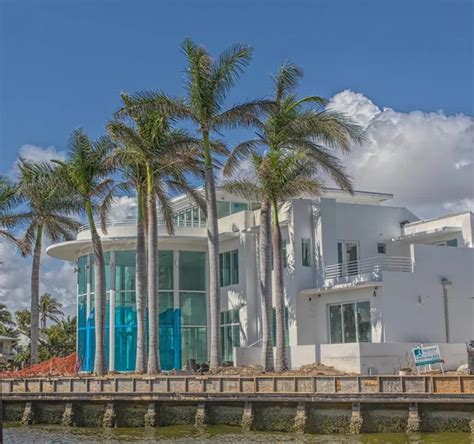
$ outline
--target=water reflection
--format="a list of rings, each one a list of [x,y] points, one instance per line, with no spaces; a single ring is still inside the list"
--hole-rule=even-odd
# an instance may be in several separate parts
[[[117,443],[176,442],[214,443],[218,442],[231,443],[270,442],[274,444],[290,442],[295,443],[344,444],[450,444],[472,444],[470,433],[451,433],[423,434],[408,436],[404,434],[366,434],[358,436],[332,435],[306,435],[300,436],[289,433],[274,433],[258,432],[242,433],[240,427],[222,426],[210,426],[200,429],[190,426],[173,426],[150,429],[140,428],[128,429],[124,428],[116,429],[85,428],[81,427],[67,428],[57,426],[39,426],[21,427],[14,425],[7,425],[4,430],[4,444],[20,444],[30,443],[41,444],[108,443],[113,444]]]

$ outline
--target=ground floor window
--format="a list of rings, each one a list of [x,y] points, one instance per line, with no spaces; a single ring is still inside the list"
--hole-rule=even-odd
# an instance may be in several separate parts
[[[221,312],[221,345],[222,361],[233,361],[233,347],[240,347],[240,324],[239,309],[232,309],[232,310]]]
[[[235,285],[239,283],[239,265],[238,250],[236,249],[234,250],[220,253],[220,286],[223,287],[231,285]]]
[[[284,321],[285,333],[285,346],[289,346],[289,318],[288,307],[285,306],[284,317],[285,317]],[[274,307],[272,310],[272,333],[273,345],[276,346],[276,310]]]
[[[330,343],[343,343],[366,342],[371,342],[370,301],[360,301],[340,304],[332,304],[328,305],[329,330],[330,336]]]

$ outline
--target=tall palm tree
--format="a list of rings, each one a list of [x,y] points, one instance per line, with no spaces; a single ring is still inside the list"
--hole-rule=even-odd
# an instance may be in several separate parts
[[[116,157],[121,164],[134,169],[134,176],[139,175],[139,181],[136,186],[138,201],[138,221],[144,227],[144,214],[146,214],[147,236],[147,293],[149,329],[147,373],[152,374],[160,372],[159,349],[159,308],[158,226],[157,199],[159,204],[166,228],[171,235],[174,231],[173,220],[173,212],[168,193],[169,189],[188,192],[197,200],[197,196],[186,183],[186,173],[201,174],[201,165],[199,151],[196,147],[197,141],[189,136],[185,131],[173,129],[166,117],[154,111],[143,113],[129,106],[131,102],[129,96],[123,95],[124,107],[127,111],[128,122],[116,120],[108,124],[108,130],[112,138],[121,145]],[[140,280],[137,284],[137,289],[144,280],[144,257],[140,243],[146,237],[139,232],[142,228],[137,225],[137,277],[140,276]],[[137,306],[143,307],[142,292],[138,291]],[[141,357],[137,357],[137,367],[141,370]],[[145,335],[138,346],[143,347]],[[142,317],[141,321],[144,331],[144,321]]]
[[[114,169],[107,160],[113,148],[113,144],[108,137],[102,137],[96,140],[91,139],[81,128],[72,132],[69,142],[69,148],[66,162],[54,160],[58,167],[56,172],[61,179],[66,192],[71,194],[79,203],[82,210],[86,215],[88,220],[94,257],[95,295],[94,305],[95,317],[95,347],[94,372],[98,375],[102,375],[106,372],[105,363],[105,310],[106,298],[105,275],[105,264],[103,248],[94,217],[98,212],[102,232],[106,233],[107,225],[107,219],[116,191],[122,188],[120,184],[115,183],[110,175]]]
[[[271,264],[271,252],[273,248],[275,287],[283,288],[283,272],[281,264],[281,234],[277,212],[273,211],[273,218],[274,228],[272,237],[270,233],[271,210],[280,203],[304,193],[319,194],[321,187],[321,181],[314,176],[317,164],[307,152],[275,151],[270,151],[262,155],[255,153],[251,155],[252,164],[255,171],[255,180],[243,179],[230,180],[225,183],[225,187],[229,192],[251,200],[259,199],[264,206],[261,212],[260,235],[260,266],[265,274],[261,277],[262,295],[262,327],[263,332],[262,343],[262,366],[267,370],[271,370],[273,366],[272,341],[271,337],[272,301],[271,294],[268,290],[270,286]],[[281,347],[284,351],[284,324],[278,325],[284,318],[284,304],[283,291],[276,288],[275,297],[277,354],[276,359],[276,370],[282,370],[286,368],[286,360],[284,355],[279,357]]]
[[[114,134],[114,123],[109,123],[109,131],[112,138],[119,143],[118,149],[115,149],[110,160],[122,174],[124,186],[129,186],[134,189],[137,203],[136,232],[136,268],[135,275],[136,289],[135,293],[136,297],[137,327],[137,348],[135,368],[135,372],[142,373],[146,372],[147,363],[146,340],[146,317],[147,283],[147,262],[146,239],[147,226],[146,209],[146,170],[143,163],[135,156],[135,152],[128,142],[122,143],[120,136]]]
[[[58,300],[48,293],[44,293],[40,298],[39,308],[40,316],[41,328],[44,329],[46,328],[48,319],[58,324],[60,317],[64,316],[64,312],[61,310],[62,304]]]
[[[31,292],[31,363],[35,365],[38,361],[39,329],[39,284],[42,243],[44,237],[54,243],[64,240],[72,239],[80,223],[69,217],[69,213],[74,210],[74,203],[59,185],[49,165],[20,159],[19,164],[20,175],[18,182],[18,194],[29,208],[22,218],[28,223],[22,242],[26,249],[25,254],[32,251]]]
[[[209,272],[209,284],[210,340],[210,368],[221,365],[220,347],[220,338],[219,264],[219,248],[216,192],[214,171],[212,133],[220,134],[220,130],[242,126],[251,126],[257,115],[272,102],[261,100],[257,100],[225,109],[226,96],[251,60],[252,49],[248,46],[237,44],[222,53],[214,60],[207,50],[187,38],[182,45],[182,49],[187,59],[188,66],[186,72],[186,98],[174,99],[162,93],[143,92],[132,95],[134,106],[145,110],[156,109],[170,116],[191,120],[197,127],[202,139],[201,146],[205,164],[205,188],[207,220]]]
[[[342,189],[352,193],[352,183],[335,151],[348,152],[354,143],[361,143],[364,139],[361,127],[342,114],[326,108],[327,100],[317,96],[309,96],[297,99],[295,92],[303,73],[301,69],[292,63],[283,63],[274,79],[274,95],[273,106],[269,107],[264,120],[254,119],[252,123],[257,129],[257,138],[243,143],[237,146],[228,160],[224,172],[227,176],[232,173],[242,158],[262,147],[272,152],[302,152],[314,169],[314,173],[324,172]],[[287,367],[284,343],[284,321],[283,270],[281,254],[281,233],[278,214],[278,199],[270,200],[273,212],[273,227],[272,238],[274,263],[273,288],[276,307],[276,368],[281,371]]]

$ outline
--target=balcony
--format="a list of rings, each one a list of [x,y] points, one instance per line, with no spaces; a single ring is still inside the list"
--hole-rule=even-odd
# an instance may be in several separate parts
[[[324,276],[324,287],[331,287],[340,284],[355,284],[363,282],[382,281],[382,271],[399,272],[413,272],[413,264],[410,257],[388,256],[380,256],[326,266]]]

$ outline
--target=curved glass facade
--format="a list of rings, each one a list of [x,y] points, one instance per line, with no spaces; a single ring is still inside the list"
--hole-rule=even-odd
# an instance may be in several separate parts
[[[207,361],[207,325],[206,262],[205,252],[195,251],[159,250],[159,333],[160,345],[159,350],[162,370],[185,367],[187,359],[195,359],[199,362]],[[137,331],[135,282],[135,251],[112,251],[105,253],[106,263],[106,354],[107,364],[110,371],[133,371],[135,367]],[[94,278],[93,255],[78,257],[78,323],[77,348],[81,371],[93,371],[95,346],[94,303]]]

